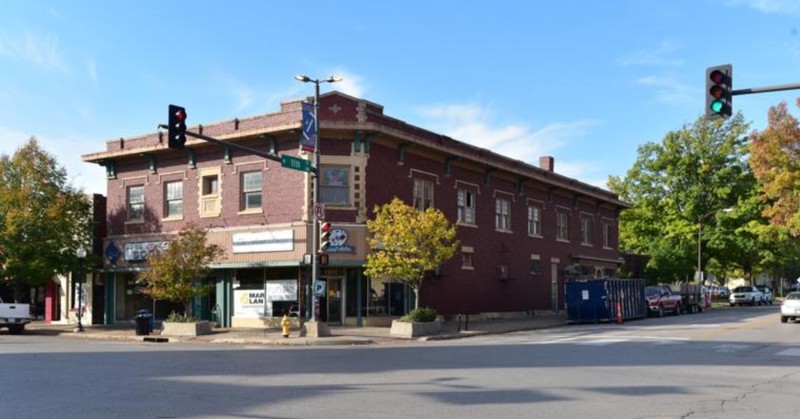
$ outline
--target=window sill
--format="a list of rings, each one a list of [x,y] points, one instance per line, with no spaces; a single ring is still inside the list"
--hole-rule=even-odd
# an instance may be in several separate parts
[[[495,232],[507,234],[513,234],[513,232],[512,230],[496,229],[495,228]]]
[[[464,270],[474,271],[475,268],[472,266],[462,266],[461,269]]]
[[[543,239],[543,236],[539,234],[528,234],[528,237],[533,238],[539,239]]]
[[[183,217],[182,215],[180,216],[172,216],[164,218],[162,218],[162,222],[168,222],[179,221],[183,221]]]
[[[556,241],[559,242],[565,243],[569,243],[571,242],[567,239],[557,238]]]
[[[139,219],[141,220],[129,220],[125,221],[124,225],[133,225],[144,224],[145,220],[143,219]]]
[[[237,212],[237,215],[244,215],[259,214],[263,214],[263,209],[261,208],[255,208],[253,209],[248,209]]]
[[[590,243],[583,243],[582,241],[581,246],[586,247],[595,247]]]
[[[477,224],[462,222],[456,222],[456,225],[459,226],[473,228],[478,228]]]
[[[348,204],[340,204],[324,203],[320,203],[325,206],[325,210],[356,210],[357,208]]]

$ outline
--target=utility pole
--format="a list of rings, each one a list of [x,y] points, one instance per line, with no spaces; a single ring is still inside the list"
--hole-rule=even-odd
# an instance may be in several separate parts
[[[318,257],[319,249],[319,221],[315,207],[319,200],[321,174],[319,165],[320,159],[319,116],[320,83],[333,83],[343,80],[332,76],[326,79],[312,79],[305,75],[298,75],[294,79],[306,83],[310,82],[315,84],[315,91],[313,109],[313,141],[304,142],[303,149],[308,152],[313,142],[313,154],[312,165],[315,170],[308,174],[313,177],[313,186],[310,204],[312,214],[311,263],[312,267],[311,280],[312,287],[310,300],[311,320],[306,326],[307,336],[314,337],[331,335],[324,323],[320,324],[317,311],[318,306],[316,293],[320,270]]]

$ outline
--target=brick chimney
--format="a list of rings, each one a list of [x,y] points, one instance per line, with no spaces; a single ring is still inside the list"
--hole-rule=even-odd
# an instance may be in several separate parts
[[[539,165],[541,169],[551,172],[554,172],[554,158],[551,156],[544,156],[540,157]]]

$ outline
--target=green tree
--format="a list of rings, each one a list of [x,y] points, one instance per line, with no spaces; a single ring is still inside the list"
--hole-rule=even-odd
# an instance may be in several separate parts
[[[15,299],[19,300],[25,288],[43,285],[52,278],[55,273],[65,274],[75,269],[77,264],[75,250],[80,246],[89,247],[93,224],[90,199],[81,191],[68,184],[66,171],[57,163],[56,159],[40,147],[37,140],[33,137],[11,156],[5,155],[0,156],[0,278],[15,291]]]
[[[212,285],[203,283],[202,279],[210,270],[210,265],[216,261],[222,254],[222,249],[214,244],[208,244],[207,237],[207,231],[192,224],[188,224],[169,240],[164,248],[155,248],[149,254],[147,260],[147,269],[139,273],[137,282],[144,286],[143,292],[151,298],[181,303],[184,309],[184,317],[190,315],[191,300],[196,297],[207,295],[210,291]]]
[[[747,251],[759,247],[757,235],[737,233],[737,228],[761,220],[759,210],[751,205],[756,191],[755,180],[746,162],[748,145],[745,133],[748,127],[740,113],[725,121],[717,121],[701,118],[677,131],[669,132],[660,143],[647,143],[639,148],[637,160],[624,178],[613,177],[609,179],[609,187],[623,199],[633,204],[635,208],[622,212],[620,219],[620,246],[623,251],[648,255],[648,278],[663,281],[687,280],[692,278],[697,264],[698,230],[702,224],[701,240],[703,267],[712,259],[719,262],[718,266],[731,267],[735,265],[748,272],[758,263],[758,254]],[[720,210],[734,208],[730,213]]]
[[[793,236],[800,236],[800,123],[787,111],[787,106],[785,102],[770,108],[768,114],[768,127],[762,132],[755,131],[751,135],[752,142],[749,163],[760,185],[760,197],[767,205],[764,213],[774,225],[787,227]]]
[[[371,251],[367,258],[365,274],[372,277],[390,279],[406,284],[414,290],[416,298],[414,306],[419,307],[420,288],[428,272],[436,269],[455,254],[458,244],[456,238],[456,227],[448,221],[442,212],[434,208],[429,208],[424,211],[418,211],[398,198],[394,198],[390,203],[375,207],[375,218],[366,222],[371,235],[370,242]]]

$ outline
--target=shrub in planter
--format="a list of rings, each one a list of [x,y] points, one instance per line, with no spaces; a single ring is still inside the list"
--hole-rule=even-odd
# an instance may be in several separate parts
[[[404,316],[400,318],[400,321],[405,322],[413,323],[414,322],[434,322],[437,318],[437,314],[436,310],[429,308],[416,308]]]
[[[169,314],[166,321],[170,322],[181,323],[193,323],[199,321],[199,319],[193,316],[183,313],[179,313],[174,311]]]
[[[435,310],[428,308],[418,308],[410,312],[398,320],[393,321],[390,331],[390,335],[409,338],[420,336],[435,335],[441,331],[441,324],[437,319],[437,314]]]

